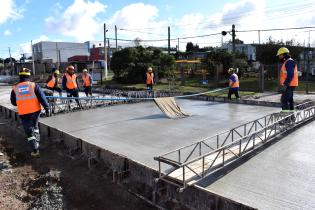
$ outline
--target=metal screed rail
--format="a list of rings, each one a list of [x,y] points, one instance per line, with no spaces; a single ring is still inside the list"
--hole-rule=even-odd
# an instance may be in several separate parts
[[[159,173],[159,177],[156,181],[162,180],[178,186],[180,191],[184,190],[187,186],[192,185],[200,181],[206,177],[222,169],[245,155],[250,153],[274,139],[278,136],[314,118],[315,114],[315,104],[312,100],[296,106],[296,111],[289,113],[282,112],[278,113],[274,113],[244,124],[213,136],[205,138],[192,144],[180,148],[154,158],[158,163]]]

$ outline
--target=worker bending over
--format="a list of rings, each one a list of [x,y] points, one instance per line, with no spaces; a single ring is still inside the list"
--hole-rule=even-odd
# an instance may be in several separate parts
[[[59,70],[55,70],[52,75],[50,75],[46,81],[47,85],[46,83],[46,88],[54,92],[55,91],[57,91],[58,92],[60,97],[62,96],[62,90],[60,86],[59,85],[59,79],[58,77],[60,73]]]
[[[24,67],[19,73],[20,80],[18,84],[14,85],[11,94],[10,99],[12,105],[17,106],[18,114],[21,120],[24,129],[27,136],[28,143],[29,143],[32,149],[31,156],[34,157],[39,157],[39,143],[40,139],[38,123],[41,111],[41,105],[43,106],[46,112],[46,115],[49,115],[49,106],[41,87],[33,82],[30,82],[30,70]]]
[[[229,68],[228,70],[229,76],[230,74],[229,81],[229,86],[228,99],[232,100],[231,99],[232,94],[234,94],[237,99],[240,99],[239,93],[238,93],[240,85],[238,75],[237,76],[236,72],[234,68]]]

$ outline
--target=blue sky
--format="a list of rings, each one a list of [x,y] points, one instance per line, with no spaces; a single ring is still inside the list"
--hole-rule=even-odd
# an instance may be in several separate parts
[[[217,33],[223,30],[230,30],[231,24],[235,24],[238,30],[292,27],[315,26],[315,5],[312,0],[301,1],[291,0],[223,0],[219,1],[209,0],[174,0],[170,1],[165,0],[153,1],[146,0],[140,1],[127,0],[123,1],[87,0],[65,0],[61,1],[45,0],[1,0],[0,13],[0,57],[8,57],[8,47],[10,47],[14,57],[19,57],[21,53],[30,52],[30,39],[35,43],[41,41],[67,41],[78,42],[91,41],[100,42],[103,38],[102,26],[105,21],[109,27],[108,37],[114,37],[114,25],[118,25],[118,38],[133,40],[138,37],[143,40],[158,39],[167,39],[167,26],[171,26],[171,38],[194,36]],[[307,30],[295,30],[283,32],[266,32],[261,34],[261,42],[265,41],[270,36],[279,39],[287,40],[293,38],[301,43],[308,42],[308,36],[315,37],[315,32],[308,33]],[[218,35],[204,38],[180,39],[180,46],[182,50],[188,40],[203,46],[216,45],[221,44],[222,37]],[[238,33],[237,37],[248,43],[258,42],[257,32],[252,33]],[[167,42],[146,42],[147,45],[165,46]],[[222,41],[228,41],[229,36],[225,36]],[[177,41],[172,41],[172,46],[176,47]],[[311,38],[311,43],[315,40]]]

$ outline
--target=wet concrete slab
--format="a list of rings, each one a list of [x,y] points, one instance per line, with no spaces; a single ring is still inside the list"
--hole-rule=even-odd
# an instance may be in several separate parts
[[[50,126],[66,132],[100,147],[121,154],[150,167],[157,168],[157,162],[153,160],[153,157],[170,151],[186,145],[205,137],[209,137],[221,131],[223,131],[279,110],[278,108],[232,104],[226,104],[202,101],[188,100],[176,100],[184,111],[193,115],[187,118],[174,120],[166,118],[153,102],[118,105],[107,107],[55,116],[41,119],[41,121]]]
[[[211,184],[209,184],[211,177],[207,178],[199,185],[215,193],[231,199],[259,209],[264,209],[268,210],[275,209],[315,209],[315,141],[314,134],[315,122],[312,122],[290,134],[264,150]]]

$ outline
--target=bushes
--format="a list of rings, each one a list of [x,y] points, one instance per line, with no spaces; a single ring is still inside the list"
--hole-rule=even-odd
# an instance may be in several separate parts
[[[160,78],[164,77],[174,70],[175,59],[172,55],[164,54],[161,50],[154,48],[145,48],[141,46],[137,46],[139,47],[126,48],[120,51],[114,52],[111,62],[111,68],[114,73],[114,79],[119,82],[124,83],[144,83],[146,69],[150,66],[153,67],[153,71],[157,74],[158,72],[158,77]]]

